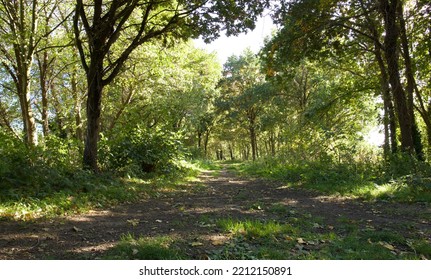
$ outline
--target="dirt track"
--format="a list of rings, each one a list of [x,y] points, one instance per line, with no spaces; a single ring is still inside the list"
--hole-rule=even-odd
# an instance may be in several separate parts
[[[224,169],[215,176],[210,172],[202,173],[199,191],[168,193],[159,198],[152,198],[138,203],[122,205],[112,209],[92,211],[88,214],[63,217],[51,220],[41,220],[30,222],[22,222],[0,221],[0,259],[96,259],[101,257],[105,251],[114,246],[122,235],[130,233],[136,236],[172,235],[189,242],[202,241],[203,245],[198,248],[188,247],[183,249],[190,258],[201,258],[201,254],[212,246],[211,241],[225,238],[215,227],[206,227],[205,217],[216,219],[221,217],[270,219],[272,214],[253,205],[264,205],[281,204],[301,212],[309,213],[322,218],[325,223],[335,225],[339,222],[340,218],[352,220],[358,225],[389,229],[407,234],[411,231],[418,231],[431,241],[431,209],[424,204],[365,203],[360,201],[322,196],[317,193],[297,188],[284,188],[282,184],[260,180],[242,179],[235,176]]]

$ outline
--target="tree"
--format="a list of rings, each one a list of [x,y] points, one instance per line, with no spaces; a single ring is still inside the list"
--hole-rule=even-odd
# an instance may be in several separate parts
[[[167,44],[170,38],[184,38],[201,35],[208,41],[216,37],[222,29],[226,29],[228,34],[235,34],[253,27],[257,15],[262,12],[266,1],[205,1],[201,0],[187,1],[169,1],[151,0],[147,1],[135,0],[130,1],[118,0],[109,1],[97,0],[89,4],[81,0],[77,0],[74,21],[75,36],[83,67],[86,73],[88,86],[87,109],[87,129],[83,162],[85,167],[97,171],[97,145],[100,128],[101,105],[103,90],[121,71],[124,63],[138,46],[156,40],[163,39]],[[124,47],[115,49],[116,44]],[[119,53],[112,53],[117,49]]]
[[[37,134],[35,120],[32,106],[30,93],[31,79],[31,71],[34,60],[34,55],[41,40],[49,34],[39,23],[39,10],[41,6],[50,6],[50,1],[36,1],[38,0],[26,1],[22,0],[18,1],[10,1],[2,0],[0,3],[0,26],[1,24],[0,34],[2,41],[0,44],[0,50],[2,57],[2,65],[9,74],[12,79],[19,101],[22,116],[24,137],[25,141],[29,146],[33,146],[37,145]]]
[[[400,131],[401,149],[415,155],[420,159],[423,158],[420,134],[415,120],[413,92],[415,88],[414,63],[410,54],[410,49],[413,44],[409,40],[406,30],[408,26],[404,17],[404,1],[398,0],[382,0],[377,3],[365,0],[357,1],[343,1],[337,0],[331,1],[300,0],[296,1],[289,1],[277,14],[277,20],[284,26],[272,42],[273,53],[279,51],[278,57],[285,57],[283,61],[298,61],[304,57],[311,59],[319,59],[326,56],[339,57],[354,52],[358,55],[364,56],[366,51],[374,54],[375,59],[365,61],[371,66],[376,60],[380,68],[381,82],[381,92],[384,103],[386,140],[385,151],[389,151],[388,145],[392,146],[391,150],[395,153],[397,146],[396,141],[395,110]],[[379,27],[383,22],[383,28]]]
[[[214,97],[217,93],[215,89],[221,75],[221,65],[217,62],[214,54],[207,54],[203,50],[195,48],[192,41],[177,43],[175,48],[166,48],[161,43],[146,44],[135,50],[130,60],[125,63],[126,71],[120,74],[107,88],[108,95],[104,104],[104,116],[102,120],[102,132],[109,137],[122,132],[123,127],[134,127],[138,125],[152,129],[158,128],[164,131],[181,132],[187,139],[190,146],[200,147],[204,151],[214,118],[212,110]]]
[[[249,49],[244,51],[242,55],[229,57],[224,67],[224,78],[220,81],[221,97],[219,104],[220,108],[229,112],[230,116],[235,118],[246,126],[248,130],[253,160],[257,159],[258,153],[257,136],[258,118],[263,109],[264,104],[270,101],[273,92],[271,86],[264,81],[264,76],[261,72],[259,58]]]

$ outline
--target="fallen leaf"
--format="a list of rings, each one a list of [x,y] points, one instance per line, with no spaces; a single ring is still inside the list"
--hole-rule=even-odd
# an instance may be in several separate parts
[[[135,227],[140,223],[140,220],[138,219],[131,219],[127,220],[127,222],[128,223]]]
[[[203,246],[203,243],[199,242],[193,242],[190,244],[192,247]]]
[[[214,240],[210,243],[215,246],[219,246],[224,245],[225,241],[224,243],[224,240],[220,239],[216,240]]]
[[[133,249],[132,251],[132,255],[137,255],[139,252],[139,250],[137,249]]]
[[[284,237],[285,240],[291,241],[294,239],[290,236],[286,235]]]
[[[156,219],[158,220],[154,220],[158,223],[162,223],[162,220]]]
[[[328,229],[333,230],[334,228],[334,226],[328,225]]]
[[[75,226],[72,228],[73,231],[78,232],[82,232],[83,230]]]
[[[394,251],[396,250],[394,246],[386,242],[381,241],[377,243],[381,244],[380,245],[388,249],[389,250]]]
[[[304,241],[303,238],[297,238],[297,242],[300,244],[306,244],[308,243]]]
[[[214,227],[217,225],[215,224],[211,224],[202,223],[198,224],[199,227],[204,228]]]

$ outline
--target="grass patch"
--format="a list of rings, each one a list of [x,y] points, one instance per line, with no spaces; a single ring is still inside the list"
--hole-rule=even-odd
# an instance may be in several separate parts
[[[206,171],[204,170],[211,171],[219,171],[223,169],[223,166],[216,162],[208,160],[195,160],[191,162],[194,163],[192,164],[201,170],[202,171]]]
[[[73,214],[84,213],[92,209],[107,208],[123,203],[136,202],[144,198],[155,197],[160,197],[170,193],[181,191],[199,191],[202,187],[195,187],[196,184],[189,184],[199,172],[197,168],[187,167],[181,172],[169,175],[149,176],[145,179],[127,177],[121,178],[111,173],[99,174],[78,170],[72,174],[64,175],[54,183],[43,185],[10,185],[0,189],[0,219],[21,220],[30,220],[43,217],[50,217]]]
[[[231,236],[230,241],[212,252],[211,259],[367,259],[371,260],[380,259],[418,259],[431,257],[430,252],[430,245],[425,241],[413,241],[405,238],[399,233],[383,230],[379,231],[370,229],[360,230],[358,226],[347,221],[344,222],[340,220],[337,226],[323,226],[318,218],[311,217],[307,214],[293,213],[295,215],[284,220],[284,222],[259,220],[241,220],[230,218],[216,221],[217,227]],[[282,208],[276,206],[277,211]]]
[[[145,237],[135,238],[132,234],[127,234],[122,236],[120,242],[106,253],[103,258],[113,260],[132,260],[136,259],[143,260],[174,260],[185,259],[185,255],[183,255],[179,249],[175,247],[175,242],[176,240],[169,236],[149,237]]]
[[[270,160],[265,159],[254,162],[250,162],[234,163],[229,165],[228,169],[235,172],[239,175],[257,177],[275,180],[284,182],[291,187],[298,187],[316,190],[324,194],[342,196],[367,200],[388,200],[402,202],[424,202],[431,203],[431,180],[423,175],[406,175],[395,177],[390,177],[384,172],[363,166],[352,164],[328,164],[312,162],[293,164],[283,163],[274,159]],[[427,174],[426,171],[416,171],[420,174]]]

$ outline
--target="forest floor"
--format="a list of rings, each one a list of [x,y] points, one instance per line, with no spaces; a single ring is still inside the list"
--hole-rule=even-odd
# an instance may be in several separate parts
[[[128,235],[130,240],[147,240],[164,236],[172,248],[180,252],[181,258],[193,259],[236,258],[284,258],[301,259],[318,258],[402,258],[429,259],[431,238],[431,210],[428,203],[403,204],[383,201],[369,202],[342,197],[326,196],[304,189],[287,187],[282,183],[258,179],[240,178],[224,166],[222,170],[203,172],[197,181],[178,191],[162,193],[159,198],[149,198],[133,204],[125,204],[108,209],[93,210],[85,214],[30,221],[0,221],[0,259],[102,259],[107,258],[139,258],[138,249],[133,249],[133,241],[128,254],[115,256],[115,249]],[[376,251],[386,251],[385,255],[361,255],[360,250],[365,250],[367,246]],[[261,228],[253,231],[250,227],[270,226],[270,233]],[[272,253],[280,249],[285,250],[277,255]],[[363,241],[355,245],[355,239]],[[246,221],[259,221],[253,224]],[[260,247],[268,248],[262,251]]]

